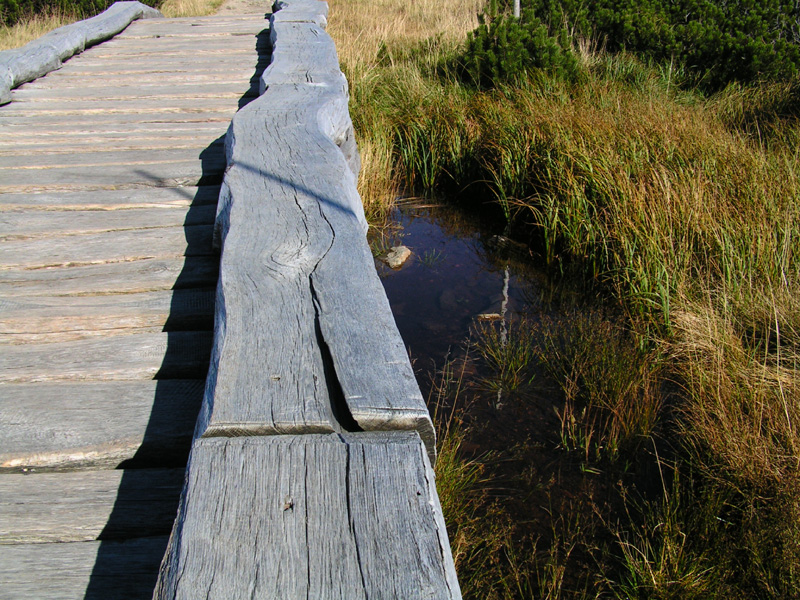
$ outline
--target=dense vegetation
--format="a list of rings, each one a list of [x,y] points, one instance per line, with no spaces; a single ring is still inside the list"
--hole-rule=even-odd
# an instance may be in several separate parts
[[[46,14],[60,14],[69,15],[76,18],[84,18],[92,16],[101,12],[110,6],[115,0],[0,0],[0,26],[12,26],[21,20],[37,15]],[[140,0],[146,4],[157,7],[162,0]]]
[[[601,47],[610,52],[628,51],[643,59],[679,71],[688,81],[707,90],[720,89],[732,81],[781,80],[797,75],[800,64],[800,4],[783,0],[677,0],[670,2],[655,0],[534,0],[525,3],[520,21],[498,11],[496,0],[491,5],[480,26],[472,33],[464,56],[466,73],[473,82],[485,86],[493,81],[517,79],[531,68],[546,68],[557,73],[565,71],[569,45],[579,40]]]
[[[482,24],[457,18],[465,2],[443,9],[439,2],[352,1],[334,6],[331,24],[351,85],[354,116],[364,163],[360,191],[376,220],[400,188],[442,195],[504,213],[510,234],[534,249],[558,286],[579,286],[583,300],[552,310],[561,316],[521,320],[503,336],[490,326],[477,328],[471,355],[493,379],[470,386],[450,364],[441,377],[441,398],[474,394],[461,404],[485,402],[480,386],[504,389],[507,409],[522,415],[544,390],[556,407],[550,431],[536,430],[533,440],[498,441],[489,457],[470,456],[459,443],[475,435],[467,412],[461,429],[450,420],[438,474],[464,596],[475,598],[796,598],[800,583],[800,200],[800,81],[797,74],[797,5],[741,2],[532,1],[518,25],[499,13],[484,15]],[[366,8],[377,3],[377,17]]]

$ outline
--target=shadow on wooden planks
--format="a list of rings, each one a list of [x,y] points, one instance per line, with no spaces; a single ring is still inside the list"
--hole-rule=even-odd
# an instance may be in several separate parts
[[[126,471],[121,480],[112,512],[106,525],[97,539],[101,541],[84,600],[108,600],[114,598],[134,600],[151,598],[179,502],[181,486],[175,487],[169,499],[171,514],[169,526],[158,536],[131,540],[128,513],[136,508],[137,500],[163,490],[157,481],[149,482],[137,476],[136,470],[146,468],[185,467],[191,445],[194,424],[202,400],[203,385],[194,385],[187,379],[186,393],[176,405],[175,380],[189,376],[204,383],[211,350],[212,335],[204,348],[187,347],[178,332],[187,328],[198,329],[198,323],[188,324],[172,316],[181,312],[174,301],[164,330],[168,332],[168,343],[160,370],[156,375],[157,382],[152,409],[142,444],[134,456],[117,467]],[[184,222],[185,233],[196,220],[196,214],[202,207],[216,203],[223,174],[218,167],[225,162],[224,136],[220,136],[201,152],[202,176]],[[215,289],[218,272],[218,256],[209,257],[193,256],[190,251],[172,289]],[[258,96],[261,76],[271,59],[269,30],[265,29],[256,36],[257,63],[248,88],[237,102],[239,110]],[[176,369],[187,352],[205,357],[203,372],[192,374]],[[214,260],[216,270],[200,264],[203,260]],[[214,274],[213,278],[202,278],[209,271]],[[213,321],[205,325],[213,327]]]

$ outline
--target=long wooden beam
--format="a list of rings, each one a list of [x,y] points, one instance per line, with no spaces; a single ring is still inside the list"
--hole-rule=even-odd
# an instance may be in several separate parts
[[[280,0],[271,19],[272,61],[261,78],[261,96],[236,113],[225,140],[227,164],[217,211],[215,239],[221,253],[212,357],[179,511],[162,566],[155,598],[331,598],[452,599],[461,597],[431,467],[435,457],[435,432],[377,273],[365,236],[367,227],[356,184],[359,161],[349,112],[347,83],[339,68],[334,43],[325,31],[327,4],[313,0]]]

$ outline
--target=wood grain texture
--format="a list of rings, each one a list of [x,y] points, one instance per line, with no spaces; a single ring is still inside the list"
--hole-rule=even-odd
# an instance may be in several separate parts
[[[6,346],[0,354],[0,383],[18,383],[60,381],[85,381],[178,378],[202,377],[207,372],[211,337],[210,332],[170,332],[112,336],[67,342]]]
[[[156,579],[159,562],[163,554],[167,537],[156,536],[122,541],[82,542],[9,545],[0,545],[0,564],[4,565],[0,573],[0,600],[15,600],[40,598],[50,600],[144,600],[151,598]]]
[[[219,193],[219,186],[207,186],[203,187],[165,188],[138,188],[114,190],[102,190],[71,192],[46,192],[38,194],[0,194],[0,213],[8,211],[45,211],[55,210],[70,211],[74,210],[91,211],[119,210],[149,208],[180,208],[187,209],[191,206],[196,207],[211,205],[216,206]]]
[[[61,267],[133,261],[145,259],[186,256],[206,256],[212,254],[212,225],[198,225],[115,231],[69,235],[57,237],[3,241],[3,251],[0,257],[0,269],[39,269],[49,267]]]
[[[215,256],[154,259],[144,259],[131,262],[48,268],[29,270],[0,270],[0,297],[9,298],[26,295],[54,295],[75,296],[97,294],[117,294],[213,286],[217,283],[219,265]]]
[[[129,1],[116,3],[98,16],[61,27],[18,49],[0,52],[0,96],[0,105],[11,101],[10,90],[25,82],[30,81],[60,67],[63,60],[82,51],[87,47],[109,38],[121,31],[135,19],[158,17],[162,16],[160,12],[138,2]]]
[[[91,471],[64,473],[7,474],[0,476],[0,545],[34,543],[88,541],[164,535],[168,535],[174,522],[180,492],[184,479],[184,469],[142,469]]]
[[[347,107],[347,90],[330,37],[315,24],[301,23],[309,11],[319,16],[323,3],[302,3],[297,18],[272,19],[273,61],[264,73],[264,94],[235,115],[226,137],[227,171],[218,203],[217,240],[222,249],[215,345],[205,403],[197,429],[207,435],[234,435],[238,432],[286,432],[317,431],[334,414],[330,427],[350,428],[351,417],[357,427],[370,430],[413,429],[420,431],[433,456],[435,445],[433,428],[374,266],[365,238],[366,222],[356,187],[357,157],[352,141],[352,126]],[[305,49],[301,52],[279,51],[281,45]],[[287,418],[293,426],[282,425]]]
[[[171,541],[162,566],[155,598],[280,598],[289,600],[311,598],[376,598],[404,600],[461,598],[454,574],[446,565],[453,565],[426,450],[416,432],[386,434],[308,435],[201,439],[195,442],[187,473],[187,481]]]
[[[178,464],[186,457],[203,393],[204,381],[200,379],[188,380],[90,382],[71,382],[8,384],[0,385],[0,471],[45,470],[116,468],[121,465]]]
[[[84,233],[96,233],[168,228],[183,226],[212,225],[217,211],[213,205],[194,207],[193,211],[187,211],[187,206],[171,207],[118,209],[111,211],[104,210],[32,211],[0,211],[0,242]]]
[[[25,343],[66,341],[99,336],[152,331],[209,330],[213,327],[214,299],[214,290],[182,290],[149,292],[121,295],[107,295],[74,297],[56,296],[20,296],[0,300],[0,345]]]

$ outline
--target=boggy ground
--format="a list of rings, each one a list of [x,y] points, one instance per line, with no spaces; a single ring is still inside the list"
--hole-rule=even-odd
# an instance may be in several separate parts
[[[381,221],[401,187],[505,212],[509,234],[532,248],[555,282],[575,281],[584,306],[546,319],[534,315],[506,338],[487,329],[470,354],[478,369],[459,376],[458,362],[443,376],[439,414],[442,448],[437,477],[465,596],[477,598],[797,598],[800,569],[800,393],[800,288],[800,191],[798,80],[729,85],[712,95],[685,85],[678,67],[646,64],[630,54],[606,54],[588,40],[572,40],[579,72],[570,80],[544,72],[484,91],[465,87],[451,68],[476,22],[467,4],[333,1],[330,25],[351,83],[353,113],[364,164],[360,186],[374,223]],[[488,429],[496,388],[505,390],[501,430]],[[549,395],[553,414],[536,400]]]

